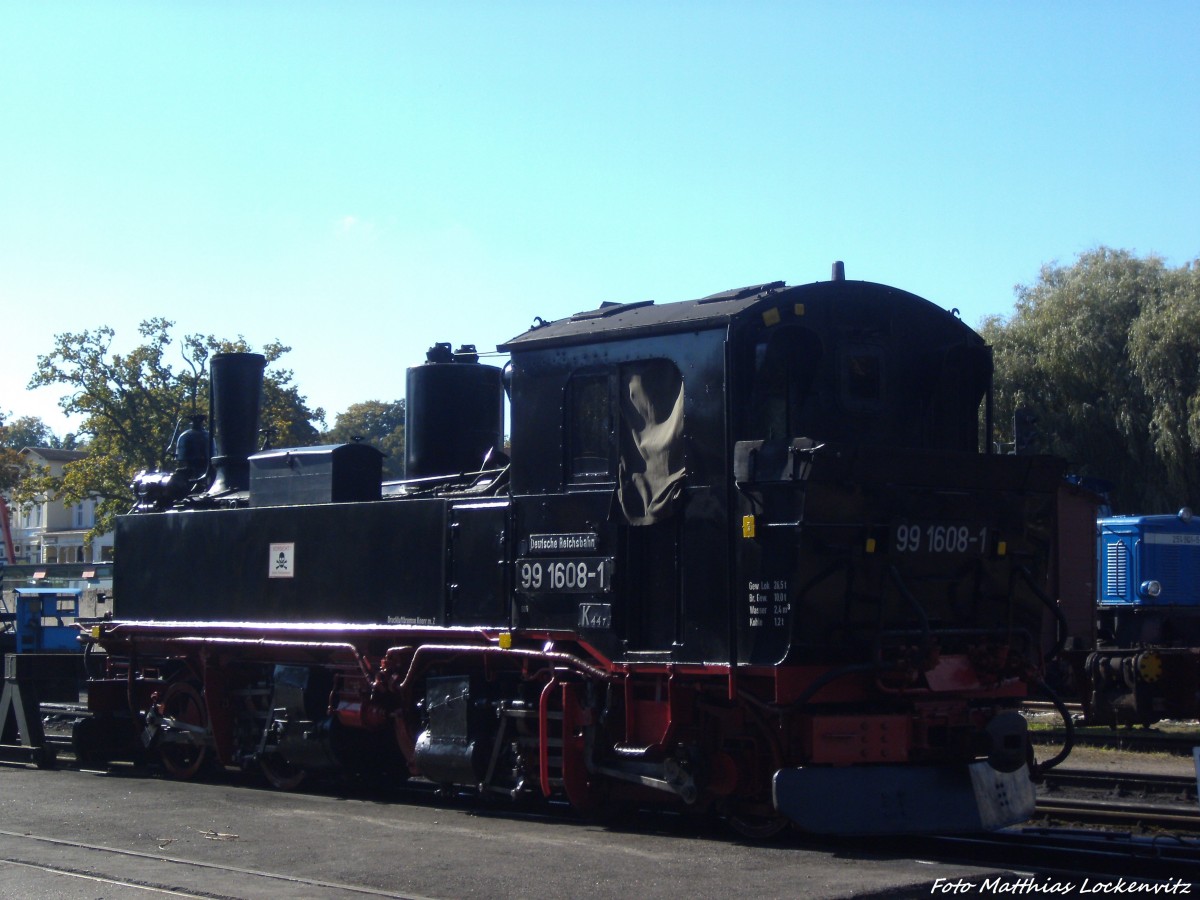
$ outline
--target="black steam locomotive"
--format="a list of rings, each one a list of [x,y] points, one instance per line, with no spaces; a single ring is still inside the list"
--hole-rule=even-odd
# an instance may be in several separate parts
[[[114,595],[120,618],[95,628],[89,639],[106,651],[105,669],[88,687],[92,717],[77,726],[76,749],[85,759],[151,752],[173,776],[193,777],[207,764],[261,769],[280,788],[326,772],[397,781],[411,776],[492,795],[561,797],[585,812],[653,805],[719,813],[745,835],[767,835],[792,822],[817,833],[983,830],[1024,820],[1032,813],[1035,764],[1017,706],[1040,682],[1062,463],[1054,458],[992,455],[990,348],[955,316],[903,290],[845,279],[839,264],[831,281],[796,287],[767,283],[684,302],[611,304],[536,326],[499,347],[512,358],[504,370],[481,364],[472,349],[439,345],[408,375],[407,480],[381,485],[380,452],[363,443],[254,452],[262,357],[237,353],[212,360],[212,443],[199,420],[180,442],[178,468],[138,479],[138,507],[118,524]],[[511,401],[511,446],[503,445],[504,391]]]

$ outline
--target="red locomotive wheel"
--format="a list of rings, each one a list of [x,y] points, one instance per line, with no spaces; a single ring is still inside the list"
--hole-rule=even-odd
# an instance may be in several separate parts
[[[197,734],[196,741],[174,740],[164,741],[159,748],[161,762],[170,775],[181,780],[191,779],[201,770],[207,758],[208,749],[203,737]],[[176,682],[167,688],[162,704],[163,716],[183,724],[201,729],[207,729],[207,715],[202,697],[194,686],[185,682]],[[182,737],[182,735],[173,735],[169,737]]]
[[[791,824],[790,820],[776,811],[771,800],[771,775],[783,766],[783,757],[776,733],[761,717],[748,710],[754,740],[744,743],[740,747],[741,782],[724,804],[727,810],[727,821],[734,832],[746,838],[757,841],[769,840],[784,830]]]

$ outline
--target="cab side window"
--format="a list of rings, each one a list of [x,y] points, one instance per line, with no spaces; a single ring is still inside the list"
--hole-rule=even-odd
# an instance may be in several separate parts
[[[784,325],[774,331],[766,341],[758,345],[756,355],[756,377],[753,396],[752,425],[755,438],[771,440],[790,439],[803,436],[813,436],[819,413],[818,392],[818,377],[823,353],[820,339],[808,328]]]
[[[615,441],[613,417],[613,385],[611,376],[606,372],[575,374],[569,381],[566,420],[567,474],[569,483],[581,484],[612,481],[615,477]]]
[[[625,362],[601,371],[584,371],[572,375],[567,384],[565,426],[567,487],[617,483],[617,499],[628,523],[637,526],[656,523],[672,515],[681,495],[686,474],[683,376],[673,361],[655,358]]]
[[[843,398],[845,407],[850,410],[867,411],[879,409],[884,401],[883,390],[883,355],[880,348],[871,346],[859,346],[850,348],[845,355],[843,378]]]

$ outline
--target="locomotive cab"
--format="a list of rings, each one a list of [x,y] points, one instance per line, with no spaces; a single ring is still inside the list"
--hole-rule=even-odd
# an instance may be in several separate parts
[[[776,776],[775,808],[814,830],[862,830],[862,809],[831,822],[829,785],[875,804],[878,830],[921,829],[921,818],[967,828],[1022,819],[1032,808],[1024,724],[1013,709],[1029,688],[1025,675],[1040,665],[1040,629],[1050,601],[1044,589],[1062,462],[1044,457],[1003,457],[990,454],[991,352],[974,331],[926,300],[886,286],[839,280],[791,288],[771,282],[684,303],[609,305],[534,329],[502,346],[513,359],[513,475],[517,620],[525,629],[575,629],[619,663],[728,665],[731,695],[750,686],[783,708],[799,755]],[[925,767],[961,763],[962,779],[944,793],[929,789]],[[658,725],[626,725],[626,744],[652,744],[660,738]]]
[[[612,652],[655,656],[665,660],[777,664],[795,643],[842,653],[822,619],[837,607],[795,609],[799,587],[832,561],[862,557],[868,546],[894,564],[939,554],[967,564],[1008,550],[1000,525],[1025,513],[985,491],[983,470],[1003,469],[1010,494],[1032,484],[1052,495],[1057,465],[989,456],[985,435],[990,404],[991,353],[977,334],[927,301],[894,289],[860,282],[833,281],[788,289],[780,283],[755,286],[668,307],[640,304],[610,305],[532,330],[502,346],[513,359],[513,490],[516,519],[518,620],[527,627],[588,629]],[[853,496],[809,495],[814,461],[819,483],[822,472],[859,485]],[[919,621],[906,587],[892,601],[911,628]],[[830,503],[830,523],[805,512],[809,504]],[[999,603],[991,619],[1002,622],[1008,606]],[[1043,612],[1037,600],[1024,614],[1036,618]]]

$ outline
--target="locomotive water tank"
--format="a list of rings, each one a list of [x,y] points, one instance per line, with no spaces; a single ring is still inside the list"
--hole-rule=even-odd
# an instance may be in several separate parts
[[[407,480],[481,470],[490,453],[498,452],[502,448],[504,415],[501,370],[481,363],[473,345],[465,345],[452,353],[449,343],[440,343],[429,349],[426,364],[407,369],[405,464]]]

